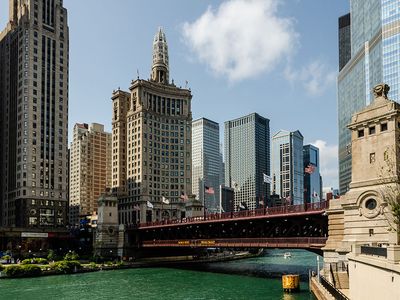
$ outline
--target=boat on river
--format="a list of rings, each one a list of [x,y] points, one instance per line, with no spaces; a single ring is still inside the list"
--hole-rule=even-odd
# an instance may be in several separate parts
[[[291,258],[291,253],[289,252],[285,252],[284,255],[284,259]]]

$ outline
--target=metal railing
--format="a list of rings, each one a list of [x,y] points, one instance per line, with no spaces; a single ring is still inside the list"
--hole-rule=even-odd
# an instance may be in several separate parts
[[[329,263],[329,265],[333,272],[344,272],[348,273],[348,264],[346,262],[342,261],[335,263]]]
[[[325,245],[327,238],[325,237],[287,237],[285,238],[239,238],[217,239],[195,239],[165,240],[148,240],[142,242],[142,246],[147,247],[218,247],[238,247],[243,246],[250,247],[249,245],[256,247],[277,247],[281,246],[287,248],[287,247],[296,248],[312,247],[319,248]]]
[[[387,248],[381,247],[365,246],[361,246],[361,254],[376,256],[387,257]]]
[[[322,202],[310,203],[298,205],[287,205],[283,206],[271,207],[260,208],[253,210],[247,210],[235,212],[218,213],[212,214],[207,214],[204,216],[181,218],[183,219],[166,220],[153,222],[142,223],[138,225],[139,228],[168,225],[194,223],[221,220],[248,218],[265,216],[276,215],[287,215],[299,213],[325,211],[328,207],[330,201],[324,201]]]
[[[335,288],[324,276],[320,275],[320,282],[323,287],[337,300],[350,300],[347,296],[343,294],[340,290]]]

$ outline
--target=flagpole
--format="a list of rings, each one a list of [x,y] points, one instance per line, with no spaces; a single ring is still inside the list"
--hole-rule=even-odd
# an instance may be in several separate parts
[[[203,206],[204,216],[204,220],[206,220],[206,210],[205,195],[205,186],[204,177],[202,181],[203,189]]]
[[[222,185],[220,185],[219,188],[220,188],[219,193],[219,208],[220,206],[219,212],[221,216],[222,212]]]

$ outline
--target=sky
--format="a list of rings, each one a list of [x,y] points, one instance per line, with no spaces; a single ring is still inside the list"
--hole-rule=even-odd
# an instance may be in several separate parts
[[[148,80],[151,69],[153,37],[160,26],[165,30],[169,49],[170,77],[176,85],[184,87],[187,81],[193,95],[192,104],[193,119],[205,117],[220,123],[221,139],[223,135],[224,122],[250,113],[256,112],[270,120],[271,136],[281,129],[293,131],[300,130],[304,137],[304,144],[313,144],[320,148],[321,172],[324,186],[338,187],[338,173],[337,150],[338,140],[336,79],[338,71],[338,17],[349,12],[349,0],[229,0],[219,1],[145,0],[64,0],[64,5],[68,10],[68,20],[70,37],[69,132],[70,137],[75,123],[102,123],[111,132],[111,94],[114,89],[128,90],[131,80],[138,76]],[[0,0],[0,27],[4,28],[8,19],[8,0]]]

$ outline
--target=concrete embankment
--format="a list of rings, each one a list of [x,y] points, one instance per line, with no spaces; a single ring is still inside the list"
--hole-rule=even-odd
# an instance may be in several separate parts
[[[318,278],[316,277],[311,277],[310,282],[310,289],[311,291],[318,300],[335,300],[335,298],[318,282]]]

